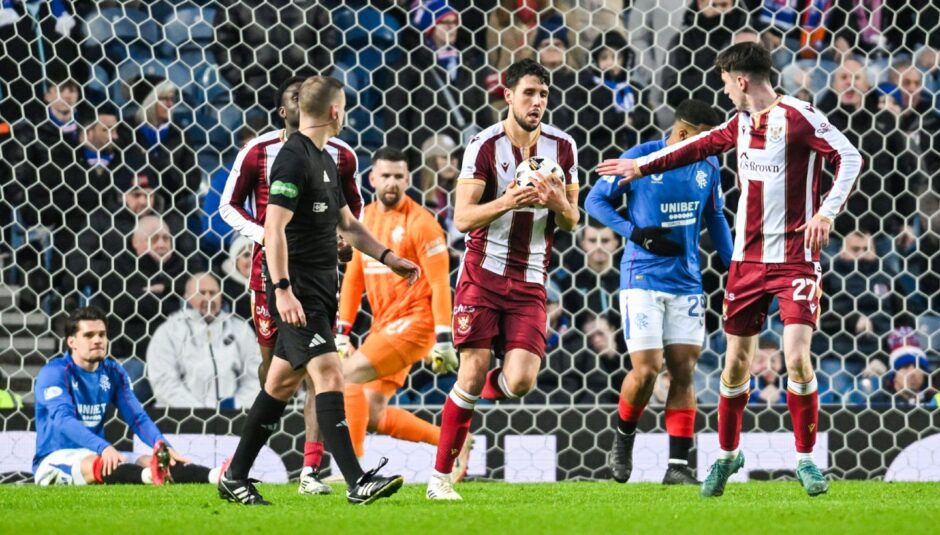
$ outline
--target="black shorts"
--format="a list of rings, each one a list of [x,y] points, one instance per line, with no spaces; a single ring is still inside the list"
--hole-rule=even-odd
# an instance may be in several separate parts
[[[320,284],[316,291],[305,291],[301,289],[299,295],[295,294],[302,305],[306,319],[306,326],[298,327],[285,323],[278,313],[275,292],[269,285],[267,293],[269,309],[277,327],[278,334],[274,350],[274,355],[288,361],[295,370],[302,368],[312,359],[318,356],[336,351],[334,336],[337,309],[336,288],[337,280],[335,274],[318,277]]]

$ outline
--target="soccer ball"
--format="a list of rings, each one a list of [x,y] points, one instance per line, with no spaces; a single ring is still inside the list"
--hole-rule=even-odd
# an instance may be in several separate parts
[[[529,158],[518,165],[515,172],[515,177],[514,181],[516,186],[529,186],[534,187],[536,181],[541,180],[535,173],[541,174],[543,178],[548,178],[551,174],[555,174],[560,177],[563,177],[563,172],[559,165],[554,161],[548,158],[540,156],[535,156]]]

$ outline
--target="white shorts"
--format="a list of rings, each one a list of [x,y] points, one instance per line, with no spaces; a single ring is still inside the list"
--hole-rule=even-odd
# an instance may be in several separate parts
[[[621,289],[620,302],[624,332],[624,336],[629,352],[653,349],[661,349],[666,345],[676,344],[703,345],[705,330],[704,316],[705,299],[703,294],[678,295],[657,291],[641,289]]]
[[[41,461],[34,475],[35,483],[40,486],[59,485],[85,485],[86,481],[81,472],[81,461],[90,456],[98,455],[92,450],[78,448],[80,449],[65,449],[54,451]],[[121,454],[131,463],[135,462],[142,455],[135,453],[122,451]]]

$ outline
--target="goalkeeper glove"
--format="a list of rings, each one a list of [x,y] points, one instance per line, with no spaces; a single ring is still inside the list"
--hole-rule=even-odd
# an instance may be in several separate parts
[[[349,335],[351,331],[351,324],[341,321],[337,321],[337,333],[334,340],[338,357],[344,359],[348,356],[350,348],[350,340]]]
[[[653,226],[648,227],[635,227],[629,239],[644,249],[654,254],[661,256],[680,256],[683,252],[683,247],[678,243],[674,241],[666,239],[665,236],[671,232],[672,229]]]
[[[450,374],[456,372],[458,365],[458,358],[453,343],[451,330],[442,331],[437,334],[437,341],[428,357],[428,362],[435,374]]]

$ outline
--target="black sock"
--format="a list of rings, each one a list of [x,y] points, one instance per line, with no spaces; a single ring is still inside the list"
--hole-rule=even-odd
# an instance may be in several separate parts
[[[348,485],[352,487],[363,473],[352,444],[345,415],[344,396],[342,392],[333,391],[316,394],[316,415],[325,444],[336,461]]]
[[[638,422],[634,421],[632,422],[621,419],[618,418],[618,422],[617,427],[621,434],[629,435],[635,433],[637,428]]]
[[[209,478],[210,468],[192,463],[186,464],[178,463],[170,467],[170,474],[174,483],[209,483]]]
[[[109,475],[102,475],[102,482],[105,484],[143,484],[142,473],[145,468],[139,465],[131,463],[119,464]]]
[[[689,453],[693,444],[693,437],[685,437],[673,436],[669,435],[669,459],[670,463],[678,461],[687,463],[689,459]]]
[[[277,428],[287,403],[276,399],[272,397],[262,389],[256,398],[247,416],[237,448],[225,477],[231,479],[246,479],[250,469],[261,449]]]

